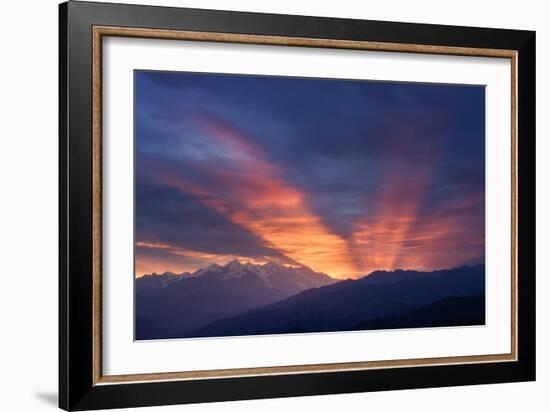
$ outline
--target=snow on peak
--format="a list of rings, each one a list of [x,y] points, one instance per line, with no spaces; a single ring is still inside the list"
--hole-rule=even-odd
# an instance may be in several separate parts
[[[301,265],[285,264],[269,261],[264,264],[256,264],[251,262],[241,263],[238,259],[233,259],[224,265],[212,264],[205,268],[200,269],[193,273],[188,275],[188,277],[197,277],[206,275],[219,277],[222,281],[241,278],[246,275],[255,275],[259,278],[269,287],[274,287],[281,284],[290,282],[300,286],[302,288],[306,288],[323,284],[329,283],[329,279],[325,279],[323,274],[314,272],[311,268]]]
[[[229,270],[237,270],[242,268],[242,265],[236,258],[225,265],[225,268]]]
[[[200,269],[192,273],[191,276],[194,277],[200,276],[208,272],[217,271],[222,268],[221,267],[221,266],[215,263],[214,263],[204,268]]]

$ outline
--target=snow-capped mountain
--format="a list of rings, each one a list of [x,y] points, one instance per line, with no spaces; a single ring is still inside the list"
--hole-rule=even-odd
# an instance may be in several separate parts
[[[192,274],[188,273],[177,274],[170,272],[165,272],[161,274],[154,273],[143,276],[136,281],[136,290],[140,290],[151,289],[155,288],[164,287],[170,284],[175,281],[182,279],[182,276],[187,276]]]
[[[234,279],[241,277],[247,273],[252,273],[259,277],[268,287],[281,290],[288,290],[293,293],[310,288],[324,286],[336,282],[336,280],[323,273],[315,272],[307,266],[289,266],[277,264],[273,262],[269,262],[265,264],[255,264],[249,263],[243,264],[235,259],[224,265],[212,264],[205,268],[202,268],[194,272],[186,272],[179,274],[168,272],[161,274],[154,273],[143,276],[137,280],[137,285],[139,289],[149,288],[164,287],[173,283],[203,276],[220,278],[223,281]]]
[[[235,259],[224,266],[215,264],[191,273],[174,274],[170,273],[146,275],[136,280],[136,339],[147,339],[180,337],[217,319],[234,316],[248,310],[281,300],[307,289],[316,288],[337,282],[326,274],[318,273],[305,266],[295,267],[281,265],[272,262],[261,265],[249,263],[243,264]]]

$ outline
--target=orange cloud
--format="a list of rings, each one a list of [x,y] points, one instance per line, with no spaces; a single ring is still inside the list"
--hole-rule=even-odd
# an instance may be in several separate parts
[[[171,246],[165,243],[154,242],[142,241],[137,241],[136,243],[136,247],[140,248],[161,249],[169,249],[172,247]]]
[[[416,221],[419,208],[429,180],[430,169],[426,167],[411,176],[401,173],[389,173],[384,178],[374,202],[376,211],[370,219],[365,216],[358,224],[356,231],[352,234],[351,242],[358,259],[362,261],[362,271],[367,274],[373,271],[382,269],[389,270],[396,269],[404,252],[403,246]],[[411,270],[415,266],[405,266]]]
[[[484,244],[483,223],[470,218],[465,218],[464,214],[481,208],[484,200],[482,194],[476,194],[458,204],[453,204],[428,216],[419,216],[420,196],[425,190],[426,176],[418,175],[407,185],[391,185],[380,194],[379,205],[383,211],[371,221],[364,219],[352,237],[356,252],[363,257],[363,269],[367,274],[375,270],[413,269],[420,270],[431,270],[455,267],[479,257],[479,253]]]
[[[189,180],[173,176],[162,176],[163,183],[193,194],[204,204],[220,213],[233,222],[242,226],[261,238],[270,246],[279,251],[291,260],[336,277],[357,277],[359,269],[354,264],[345,240],[330,231],[323,223],[320,217],[313,213],[308,206],[304,194],[285,180],[282,171],[272,163],[259,147],[255,145],[241,132],[219,120],[200,118],[199,125],[211,142],[221,149],[230,167],[210,167],[203,172],[221,188],[219,192],[208,190]]]

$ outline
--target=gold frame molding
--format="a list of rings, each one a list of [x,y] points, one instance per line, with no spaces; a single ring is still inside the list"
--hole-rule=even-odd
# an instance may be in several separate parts
[[[406,367],[505,362],[517,361],[518,348],[517,333],[517,298],[518,290],[517,277],[517,187],[518,183],[517,164],[517,52],[512,50],[473,48],[359,41],[221,33],[101,26],[93,26],[93,64],[92,75],[93,89],[92,166],[93,206],[92,217],[93,237],[92,241],[93,253],[92,271],[93,281],[93,384],[97,385],[176,380],[207,379],[267,375],[327,372]],[[503,354],[461,356],[321,364],[192,371],[153,373],[122,375],[103,375],[102,368],[102,168],[102,41],[104,36],[231,43],[325,48],[411,53],[506,58],[511,59],[511,179],[512,187],[511,206],[512,210],[511,217],[512,234],[511,245],[511,353]]]

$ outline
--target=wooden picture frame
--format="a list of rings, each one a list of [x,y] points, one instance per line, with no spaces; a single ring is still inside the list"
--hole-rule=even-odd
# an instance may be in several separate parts
[[[80,410],[311,395],[535,380],[535,37],[535,32],[523,31],[309,17],[82,2],[60,4],[60,67],[59,76],[60,98],[60,163],[59,334],[59,406],[66,410]],[[510,120],[512,135],[511,180],[512,184],[511,209],[511,321],[510,353],[502,354],[299,365],[118,375],[104,375],[102,371],[102,179],[102,92],[102,40],[108,36],[119,37],[306,47],[503,58],[511,61],[511,95]]]

